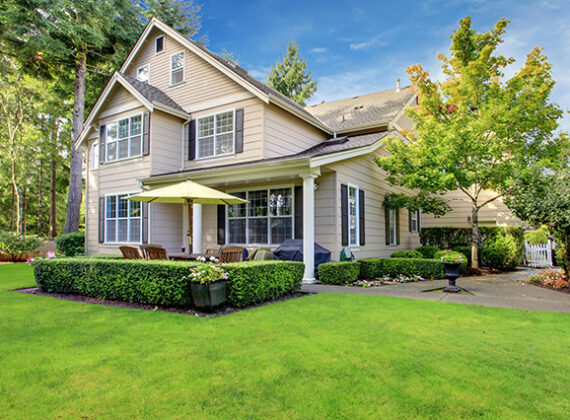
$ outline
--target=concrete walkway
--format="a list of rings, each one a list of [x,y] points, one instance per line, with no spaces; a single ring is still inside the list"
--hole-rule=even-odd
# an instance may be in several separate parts
[[[440,280],[392,285],[370,288],[316,284],[304,284],[302,290],[307,292],[326,293],[341,293],[385,296],[442,301],[455,303],[514,308],[554,312],[565,312],[570,313],[570,294],[563,293],[548,289],[542,288],[523,282],[531,275],[537,272],[537,270],[521,268],[513,272],[491,276],[469,277],[460,277],[456,284],[472,293],[473,295],[463,293],[457,294],[438,292],[424,292],[429,290],[447,286],[447,280]]]

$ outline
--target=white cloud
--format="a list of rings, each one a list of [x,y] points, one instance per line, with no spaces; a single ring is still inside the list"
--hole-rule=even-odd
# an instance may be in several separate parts
[[[325,47],[316,47],[310,50],[313,53],[319,54],[323,54],[323,53],[327,52],[327,48]]]
[[[362,42],[356,43],[351,43],[350,45],[350,49],[355,51],[360,50],[364,50],[369,48],[373,46],[384,45],[386,45],[386,42],[381,42],[380,37],[379,35]]]

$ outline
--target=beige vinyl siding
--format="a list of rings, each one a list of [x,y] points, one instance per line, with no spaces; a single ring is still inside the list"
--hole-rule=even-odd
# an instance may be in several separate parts
[[[340,188],[341,184],[352,184],[365,192],[365,246],[351,247],[357,259],[377,257],[387,257],[397,250],[414,249],[420,245],[418,233],[410,233],[408,225],[408,213],[406,209],[400,209],[400,244],[396,246],[387,246],[385,238],[385,210],[383,206],[384,196],[390,192],[405,192],[392,186],[386,180],[386,174],[375,163],[371,154],[332,164],[327,167],[336,172],[336,189],[333,201],[336,211],[336,225],[340,227],[341,221],[341,215]],[[341,233],[339,228],[336,234],[336,246],[330,248],[333,260],[338,260],[342,248],[341,243]]]
[[[264,133],[263,122],[263,117],[264,109],[261,101],[255,98],[236,102],[232,104],[220,106],[197,112],[192,113],[192,118],[197,120],[201,117],[237,109],[243,108],[244,112],[244,130],[243,134],[244,148],[242,153],[237,153],[233,155],[201,159],[196,159],[192,161],[187,160],[188,154],[188,129],[185,130],[185,146],[184,150],[185,158],[185,169],[192,169],[205,168],[214,166],[231,164],[249,161],[261,160],[263,157],[263,137]]]
[[[149,242],[153,244],[158,244],[165,248],[168,253],[180,253],[182,245],[184,247],[183,216],[183,204],[152,203],[150,206],[150,222],[149,231],[150,233]]]
[[[129,92],[124,87],[119,84],[116,84],[106,101],[106,105],[100,110],[99,118],[103,119],[107,119],[113,115],[119,113],[127,112],[131,110],[142,106],[140,102]]]
[[[204,252],[209,248],[215,248],[220,246],[217,243],[217,205],[202,205],[202,230],[203,234],[202,243]]]
[[[162,173],[171,172],[179,170],[182,164],[181,154],[183,129],[184,120],[159,111],[152,112],[150,120],[150,144],[151,172],[153,175]]]
[[[314,180],[318,187],[315,193],[315,242],[327,249],[331,251],[331,258],[335,259],[334,251],[338,245],[337,240],[340,236],[340,224],[336,222],[341,220],[337,213],[337,206],[335,205],[336,187],[336,175],[334,172],[323,174]]]
[[[471,216],[472,212],[471,207],[471,200],[460,190],[448,192],[444,197],[453,210],[442,217],[438,218],[428,214],[424,215],[424,227],[446,226],[470,227],[471,225],[467,218]],[[521,223],[520,219],[514,216],[500,198],[480,209],[479,214],[479,223],[483,225],[516,225]],[[480,196],[479,201],[483,202],[497,195],[491,191],[483,191]]]
[[[137,55],[125,72],[135,78],[138,67],[150,64],[150,84],[162,90],[181,106],[186,108],[196,104],[245,92],[245,89],[208,63],[188,50],[176,41],[154,28]],[[181,51],[185,52],[184,82],[175,86],[170,86],[170,56]],[[155,54],[155,38],[160,35],[165,35],[165,50],[159,54]]]
[[[325,134],[312,126],[271,104],[265,104],[264,109],[265,140],[264,149],[264,158],[271,158],[295,154],[303,151],[318,144],[327,139]]]

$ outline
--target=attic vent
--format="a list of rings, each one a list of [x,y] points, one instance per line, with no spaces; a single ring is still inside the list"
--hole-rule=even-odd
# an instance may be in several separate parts
[[[361,106],[355,106],[354,109],[355,110],[363,109],[363,105],[359,105]]]

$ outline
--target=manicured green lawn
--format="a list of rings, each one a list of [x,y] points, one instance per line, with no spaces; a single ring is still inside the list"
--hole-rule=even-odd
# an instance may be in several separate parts
[[[186,418],[318,418],[564,418],[570,411],[570,315],[355,295],[314,295],[211,319],[157,312],[91,305],[5,291],[9,289],[34,285],[31,267],[20,265],[0,265],[0,418]]]

